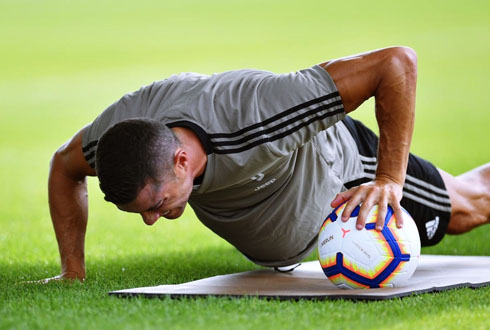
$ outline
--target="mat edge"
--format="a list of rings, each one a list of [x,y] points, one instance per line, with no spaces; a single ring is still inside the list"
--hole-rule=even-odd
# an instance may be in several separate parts
[[[396,294],[386,295],[347,295],[337,294],[331,295],[327,294],[321,295],[296,296],[276,295],[246,294],[242,295],[234,294],[193,294],[171,293],[167,294],[163,293],[145,293],[141,292],[137,293],[121,292],[123,290],[109,292],[108,295],[120,298],[136,298],[142,296],[146,298],[158,298],[163,299],[168,298],[172,299],[205,298],[209,297],[232,298],[255,298],[270,300],[282,300],[280,301],[292,300],[296,301],[303,300],[337,300],[342,299],[346,300],[367,301],[371,301],[388,300],[398,298],[403,298],[415,295],[430,293],[435,293],[463,288],[477,289],[483,287],[490,286],[490,281],[486,282],[476,283],[465,282],[447,286],[438,287],[434,287]]]

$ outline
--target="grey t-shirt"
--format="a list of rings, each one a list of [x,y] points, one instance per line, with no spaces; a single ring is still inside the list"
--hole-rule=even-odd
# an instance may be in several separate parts
[[[83,152],[89,164],[94,168],[96,143],[104,131],[119,121],[132,118],[147,117],[163,122],[170,126],[183,126],[193,129],[207,150],[208,160],[201,184],[195,187],[188,201],[202,223],[232,244],[255,263],[268,266],[282,266],[297,262],[310,252],[314,245],[319,228],[331,209],[329,203],[342,188],[345,177],[354,171],[350,156],[356,156],[356,145],[340,121],[345,115],[341,100],[333,81],[323,68],[315,66],[295,73],[281,74],[249,69],[226,72],[209,76],[192,73],[179,74],[144,87],[137,91],[126,95],[107,109],[88,126],[83,136]]]

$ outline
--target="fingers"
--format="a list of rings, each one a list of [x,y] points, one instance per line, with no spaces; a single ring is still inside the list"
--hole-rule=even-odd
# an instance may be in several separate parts
[[[382,230],[384,226],[388,207],[388,200],[389,200],[387,192],[382,192],[378,205],[378,213],[375,227],[377,231],[382,231]]]
[[[347,205],[342,215],[342,220],[347,221],[357,206],[360,205],[360,209],[357,216],[356,227],[359,231],[365,227],[366,221],[370,212],[375,205],[382,206],[379,208],[376,226],[376,230],[381,231],[384,224],[384,218],[386,214],[387,202],[386,195],[381,191],[370,186],[360,186],[356,195],[354,195]]]
[[[58,275],[53,277],[39,280],[25,281],[20,283],[27,284],[47,284],[53,282],[63,282],[72,283],[76,281],[77,280],[83,283],[84,279],[82,278],[70,277],[66,277],[62,275]]]
[[[362,212],[366,213],[365,209],[367,208],[368,201],[365,203],[362,191],[360,193],[359,190],[363,190],[359,187],[356,192],[350,199],[343,211],[341,218],[344,222],[348,221],[357,206],[361,205],[361,207],[357,219],[356,228],[361,230],[364,226],[365,222],[365,218],[367,214],[361,215],[361,211]]]
[[[372,208],[378,204],[378,212],[375,227],[379,232],[383,229],[388,208],[388,204],[392,206],[395,215],[397,228],[403,227],[403,212],[399,202],[402,195],[402,186],[395,183],[385,182],[373,181],[338,194],[332,202],[332,207],[337,207],[345,201],[349,200],[345,208],[342,213],[341,220],[345,222],[350,218],[357,206],[360,206],[359,212],[357,216],[356,228],[360,230],[365,227],[367,218]]]
[[[395,215],[396,222],[397,228],[402,228],[403,226],[403,222],[404,218],[403,215],[403,211],[399,203],[398,205],[393,206],[393,208]]]
[[[337,194],[333,201],[331,203],[331,207],[335,208],[337,207],[351,198],[359,188],[360,187],[355,187],[348,190]]]

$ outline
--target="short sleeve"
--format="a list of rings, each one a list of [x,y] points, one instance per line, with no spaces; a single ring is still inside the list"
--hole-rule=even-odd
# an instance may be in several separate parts
[[[210,135],[211,139],[215,146],[215,152],[219,154],[230,154],[243,152],[263,144],[267,146],[270,152],[280,157],[288,154],[304,145],[320,132],[333,125],[345,117],[345,113],[341,99],[333,80],[321,66],[316,66],[293,73],[283,74],[263,73],[251,92],[244,95],[254,101],[250,105],[247,113],[241,115],[253,119],[252,123],[235,131],[229,131]]]

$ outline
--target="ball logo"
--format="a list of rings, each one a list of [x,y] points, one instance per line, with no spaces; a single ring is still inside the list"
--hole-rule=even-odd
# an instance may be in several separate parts
[[[351,242],[358,248],[361,253],[365,255],[368,259],[371,259],[371,257],[369,253],[362,247],[357,243],[355,241]]]
[[[344,238],[348,232],[352,231],[348,229],[348,230],[343,229],[345,228],[341,228],[343,235],[342,233],[342,238]]]
[[[331,235],[325,239],[321,242],[321,246],[323,246],[334,238],[334,237],[335,236]]]

